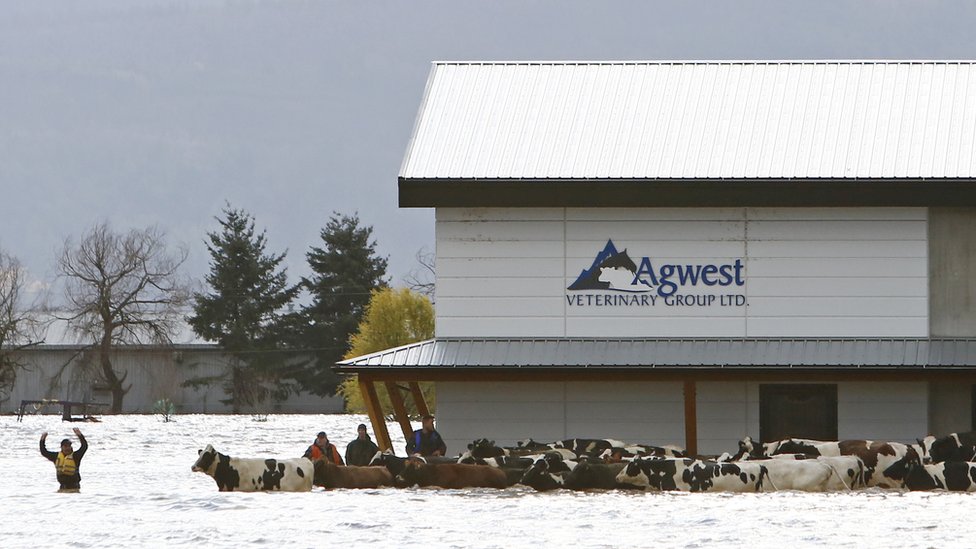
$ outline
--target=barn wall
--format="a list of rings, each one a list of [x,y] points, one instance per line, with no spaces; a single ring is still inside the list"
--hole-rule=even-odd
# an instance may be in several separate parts
[[[862,439],[913,442],[929,432],[929,407],[928,384],[924,382],[838,382],[838,439]],[[725,451],[735,452],[738,440],[747,435],[758,439],[760,428],[759,382],[704,382],[698,384],[697,392],[699,451],[704,454],[718,454]]]
[[[850,382],[838,384],[838,435],[840,439],[864,439],[906,442],[914,442],[928,433],[928,384],[924,382]]]
[[[972,276],[976,269],[976,208],[931,208],[929,230],[930,269],[929,273],[931,301],[930,312],[931,336],[936,337],[976,337],[976,277]]]
[[[451,454],[460,453],[473,439],[485,437],[508,446],[526,437],[545,442],[574,437],[614,438],[631,442],[684,445],[683,389],[681,383],[565,382],[439,382],[437,430],[444,436]],[[923,382],[838,382],[838,435],[840,439],[864,439],[912,442],[928,433],[928,384]],[[699,452],[703,454],[734,452],[740,439],[748,435],[758,439],[760,425],[759,382],[698,382],[697,387],[697,424]]]
[[[754,382],[699,382],[697,386],[697,415],[698,449],[700,454],[720,454],[724,452],[734,453],[738,447],[738,442],[746,436],[751,436],[755,439],[759,439],[759,384]]]
[[[684,445],[683,406],[682,387],[681,383],[539,382],[437,382],[437,429],[446,440],[449,454],[460,453],[474,438],[489,438],[502,445],[511,445],[528,437],[543,442],[579,437],[612,438],[630,442]]]
[[[973,398],[974,386],[969,383],[959,383],[931,382],[929,386],[929,425],[928,434],[940,436],[955,432],[967,432],[976,430],[976,426],[973,422]]]
[[[814,208],[576,209],[570,208],[464,209],[438,208],[436,212],[437,264],[437,334],[441,337],[591,336],[622,337],[785,337],[852,336],[925,337],[929,334],[927,212],[925,208]],[[567,290],[584,269],[589,269],[609,239],[637,263],[646,256],[655,264],[731,264],[741,259],[744,286],[683,286],[682,295],[712,295],[720,298],[707,305],[666,304],[663,297],[649,305],[580,305],[577,296],[623,295],[605,290]],[[742,295],[741,304],[721,305],[720,297]]]
[[[221,374],[226,366],[226,356],[212,350],[184,350],[137,348],[116,351],[112,359],[118,373],[129,372],[125,383],[133,386],[123,401],[123,411],[127,413],[149,413],[156,401],[166,398],[176,404],[179,413],[231,413],[231,408],[219,401],[226,398],[220,385],[195,389],[180,386],[190,378]],[[111,402],[111,394],[98,390],[99,380],[97,365],[91,363],[89,356],[70,349],[53,347],[34,349],[23,354],[28,369],[19,372],[17,380],[8,400],[0,403],[0,413],[16,411],[21,400],[48,399],[83,401]],[[338,413],[344,411],[342,398],[322,398],[307,394],[291,395],[281,404],[269,404],[260,412],[305,413]]]

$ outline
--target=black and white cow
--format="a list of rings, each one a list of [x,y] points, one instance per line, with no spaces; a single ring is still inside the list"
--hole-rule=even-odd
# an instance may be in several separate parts
[[[468,450],[457,459],[456,463],[460,464],[485,465],[501,469],[505,474],[508,480],[509,485],[513,485],[519,483],[527,470],[531,467],[540,456],[519,456],[503,455],[496,457],[474,457],[472,451]]]
[[[495,445],[494,441],[482,438],[474,441],[467,446],[467,450],[461,457],[469,457],[475,460],[500,457],[510,455],[510,451],[504,448]]]
[[[942,490],[971,492],[976,490],[976,463],[960,461],[945,461],[937,464],[914,464],[909,467],[905,479],[904,486],[910,490]]]
[[[519,482],[540,491],[546,491],[564,487],[565,477],[578,465],[575,460],[567,459],[561,454],[557,452],[550,452],[537,459],[532,466],[528,468]]]
[[[602,452],[599,457],[609,463],[614,463],[631,460],[638,457],[687,457],[687,453],[683,449],[672,446],[666,446],[662,447],[639,444],[633,444],[620,447],[613,447]]]
[[[781,490],[792,482],[778,482],[784,471],[776,471],[769,465],[769,461],[782,461],[786,460],[799,461],[816,461],[829,467],[832,473],[823,485],[821,490],[826,491],[853,490],[864,486],[864,465],[860,458],[853,456],[812,456],[805,454],[776,454],[772,456],[757,458],[747,453],[743,455],[737,454],[740,459],[732,460],[726,453],[717,461],[738,461],[761,460],[769,467],[771,483]],[[822,491],[815,488],[796,487],[795,489],[809,491]]]
[[[918,442],[925,450],[933,463],[937,463],[945,461],[960,461],[969,462],[976,461],[976,432],[966,432],[962,433],[953,433],[941,438],[927,437]]]
[[[368,464],[370,466],[382,466],[386,467],[394,478],[398,476],[402,472],[405,465],[406,458],[396,456],[390,451],[377,451]]]
[[[298,492],[311,491],[314,473],[314,468],[311,460],[304,458],[287,459],[283,460],[252,458],[234,458],[217,452],[210,444],[205,449],[198,452],[198,458],[191,468],[192,472],[202,472],[213,478],[217,484],[219,491],[291,491]]]
[[[618,487],[617,476],[627,464],[622,462],[610,463],[605,463],[587,458],[581,458],[575,467],[563,477],[563,486],[568,489],[573,490],[602,489],[613,489]]]
[[[761,461],[768,471],[769,485],[774,490],[793,490],[809,492],[823,492],[838,489],[829,481],[836,476],[834,468],[829,464],[818,459],[769,459]],[[842,483],[842,478],[837,481]]]
[[[534,454],[544,452],[552,448],[552,444],[540,443],[530,438],[516,442],[517,446],[509,449],[512,454],[518,453],[523,455],[530,454]]]
[[[623,447],[624,443],[608,439],[597,439],[575,438],[558,441],[553,444],[554,449],[564,448],[573,452],[576,457],[597,457],[605,451],[615,447]]]
[[[727,463],[684,458],[644,459],[638,458],[629,463],[617,476],[617,483],[646,489],[663,490],[674,490],[696,492],[754,492],[761,491],[768,472],[762,463],[754,461]]]
[[[913,447],[903,443],[862,440],[820,441],[805,439],[787,439],[764,444],[756,447],[747,436],[740,444],[740,453],[746,448],[752,447],[752,455],[769,456],[798,453],[813,456],[835,457],[840,456],[854,456],[859,458],[864,466],[864,485],[870,487],[893,488],[900,486],[904,480],[904,474],[909,464],[922,463],[918,453]]]

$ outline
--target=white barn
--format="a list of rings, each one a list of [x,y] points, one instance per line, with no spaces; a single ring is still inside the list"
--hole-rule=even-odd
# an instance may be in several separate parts
[[[973,429],[976,370],[976,126],[976,61],[710,61],[706,62],[434,62],[399,178],[400,206],[436,208],[436,339],[345,361],[337,368],[360,375],[379,438],[383,441],[382,411],[371,396],[373,384],[437,380],[438,428],[453,453],[480,436],[507,443],[526,438],[606,437],[658,444],[677,443],[702,454],[732,450],[740,437],[862,438],[911,441],[920,436]]]

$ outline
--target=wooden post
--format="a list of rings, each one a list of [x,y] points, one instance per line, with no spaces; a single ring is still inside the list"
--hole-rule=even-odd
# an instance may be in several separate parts
[[[686,441],[685,442],[686,450],[689,456],[693,456],[698,454],[697,441],[697,431],[696,382],[693,380],[684,380],[684,410],[685,432]]]
[[[430,413],[418,382],[414,382],[409,382],[409,384],[418,413],[421,417],[430,415]]]
[[[383,412],[372,380],[360,374],[358,380],[359,385],[376,438],[377,445],[381,451],[393,450],[392,443],[387,429]]]
[[[413,435],[413,430],[409,420],[409,415],[406,409],[400,387],[394,382],[386,380],[385,385],[394,409],[395,416],[403,432],[405,440],[410,440]]]

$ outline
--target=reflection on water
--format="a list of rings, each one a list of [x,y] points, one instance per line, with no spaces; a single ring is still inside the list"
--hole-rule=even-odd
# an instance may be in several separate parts
[[[259,423],[250,416],[182,415],[165,424],[154,416],[106,416],[101,424],[67,424],[55,416],[32,416],[18,424],[13,416],[0,417],[0,548],[69,545],[75,547],[295,547],[430,546],[477,547],[570,546],[577,547],[720,546],[781,547],[784,542],[803,547],[824,545],[855,547],[968,545],[976,531],[971,518],[976,509],[975,494],[866,491],[851,493],[811,494],[784,492],[761,494],[705,494],[613,492],[535,492],[522,486],[503,490],[376,489],[302,493],[219,493],[211,478],[189,471],[199,449],[211,444],[223,453],[243,457],[299,457],[318,431],[325,430],[342,453],[365,417],[349,415],[280,415]],[[49,448],[68,435],[72,426],[80,426],[92,446],[81,465],[82,493],[58,495],[53,466],[38,454],[39,433],[49,431]],[[398,452],[404,445],[397,424],[389,424]]]

